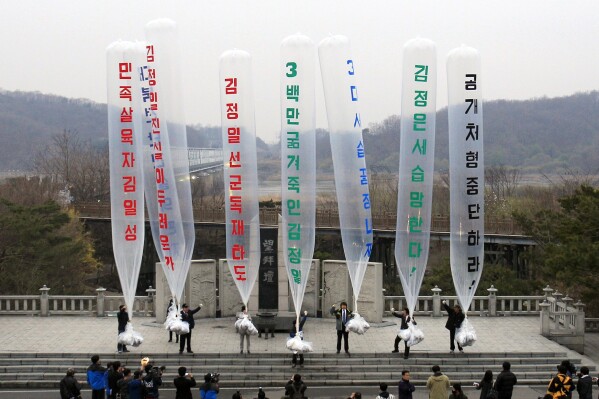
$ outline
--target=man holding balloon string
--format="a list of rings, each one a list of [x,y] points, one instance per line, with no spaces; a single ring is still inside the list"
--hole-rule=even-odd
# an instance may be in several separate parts
[[[341,349],[341,341],[343,337],[344,343],[344,349],[347,355],[350,356],[348,339],[349,333],[346,329],[346,324],[353,316],[352,311],[347,308],[347,302],[341,302],[338,310],[334,304],[330,310],[330,314],[336,316],[337,343],[337,354],[339,354]]]
[[[195,325],[195,321],[193,315],[202,309],[202,303],[194,310],[190,310],[188,304],[183,304],[181,312],[181,321],[189,323],[189,333],[180,335],[180,347],[179,354],[182,354],[185,347],[185,343],[187,340],[187,353],[194,353],[191,349],[191,338],[192,330]]]
[[[461,354],[463,352],[463,348],[461,347],[459,342],[455,339],[456,329],[460,328],[465,318],[465,316],[460,306],[456,304],[453,308],[450,308],[444,299],[441,303],[448,314],[448,319],[445,327],[450,331],[450,353],[454,353],[455,347],[454,341],[458,343],[458,348]]]

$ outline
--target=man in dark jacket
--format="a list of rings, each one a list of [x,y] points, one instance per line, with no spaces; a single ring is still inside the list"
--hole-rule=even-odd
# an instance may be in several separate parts
[[[404,308],[402,312],[397,312],[393,309],[391,309],[392,315],[396,317],[401,319],[401,323],[400,328],[402,330],[408,329],[408,322],[412,321],[415,326],[416,322],[411,319],[408,308]],[[398,334],[395,339],[394,345],[394,349],[392,353],[399,353],[398,345],[402,338]],[[404,347],[405,345],[404,354],[404,359],[409,359],[409,352],[410,348],[407,346],[407,342],[404,340]]]
[[[291,399],[301,399],[305,397],[304,395],[307,387],[301,379],[301,377],[299,374],[295,374],[288,382],[285,387],[285,395]]]
[[[188,374],[186,367],[181,366],[178,370],[178,377],[174,379],[174,383],[176,390],[176,394],[175,399],[193,399],[191,388],[196,386],[196,382],[192,374]]]
[[[580,368],[580,373],[578,374],[579,378],[576,385],[576,389],[578,393],[580,399],[592,399],[592,386],[593,384],[592,379],[589,375],[589,368],[585,366]]]
[[[109,392],[109,399],[116,399],[118,391],[118,381],[123,378],[122,370],[120,361],[113,362],[111,367],[108,371],[107,382],[107,392]]]
[[[72,368],[69,368],[66,373],[66,375],[60,382],[60,389],[61,399],[81,398],[80,394],[81,386],[74,376],[76,371]]]
[[[162,384],[162,368],[156,368],[151,364],[147,364],[145,367],[146,375],[143,379],[143,383],[147,392],[145,398],[148,399],[154,399],[159,398],[159,388]]]
[[[193,316],[196,313],[201,310],[202,305],[200,304],[195,310],[190,310],[188,304],[183,304],[181,312],[181,321],[189,323],[189,333],[180,335],[180,347],[179,354],[182,354],[185,347],[185,343],[187,340],[187,353],[194,353],[191,349],[191,339],[192,331],[195,325],[195,322]]]
[[[402,378],[398,385],[398,399],[412,399],[412,394],[415,390],[415,385],[410,382],[410,372],[407,370],[402,370]]]
[[[503,370],[498,375],[493,388],[498,392],[498,399],[512,399],[513,386],[517,384],[517,379],[515,375],[510,371],[511,366],[510,362],[505,361],[502,366]]]
[[[448,319],[445,328],[450,331],[450,353],[454,353],[455,347],[454,340],[455,342],[455,337],[456,329],[460,327],[465,318],[465,317],[460,306],[456,304],[452,309],[448,306],[445,300],[441,302],[448,314]],[[458,342],[458,348],[460,352],[463,352],[463,349]]]
[[[334,304],[330,310],[330,314],[336,316],[337,343],[337,353],[340,353],[341,347],[341,341],[343,337],[344,343],[344,349],[347,355],[350,355],[348,342],[349,332],[346,331],[346,324],[353,316],[352,311],[347,308],[347,303],[342,301],[338,310]]]
[[[128,321],[129,323],[129,318],[126,305],[119,305],[119,313],[117,314],[118,324],[118,334],[125,332]],[[129,352],[126,345],[118,343],[117,345],[117,349],[119,353],[124,352]]]
[[[130,369],[127,368],[123,369],[123,378],[117,381],[117,395],[118,393],[120,399],[129,399],[129,394],[128,385],[132,380],[133,376]]]
[[[88,367],[87,372],[87,382],[90,387],[92,391],[92,399],[105,399],[105,393],[104,374],[107,370],[101,366],[98,355],[93,355],[91,358],[92,364]]]

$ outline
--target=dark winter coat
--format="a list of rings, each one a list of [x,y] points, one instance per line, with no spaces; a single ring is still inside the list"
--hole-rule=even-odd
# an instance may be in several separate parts
[[[465,318],[465,316],[463,312],[456,313],[454,309],[449,307],[447,304],[443,304],[444,308],[447,312],[448,314],[448,318],[446,323],[445,328],[449,330],[454,330],[460,327]]]
[[[128,383],[132,381],[131,378],[123,378],[119,380],[118,379],[116,393],[121,394],[120,398],[123,399],[129,399],[129,394]]]
[[[111,368],[111,369],[108,370],[108,387],[111,391],[115,391],[116,392],[118,381],[121,379],[123,379],[123,375],[120,373]]]
[[[87,375],[87,380],[88,384],[92,390],[105,390],[104,376],[105,371],[106,373],[106,369],[100,365],[96,364],[91,364],[88,368],[86,373]]]
[[[307,316],[302,316],[301,320],[300,318],[299,330],[297,331],[302,332],[303,332],[303,327],[307,319]],[[290,337],[293,338],[295,337],[296,333],[296,331],[295,324],[293,324],[291,329],[290,330]]]
[[[402,312],[393,311],[392,314],[394,316],[401,319],[401,324],[400,329],[408,329],[408,324],[411,320],[414,325],[418,324],[408,315],[404,316]]]
[[[197,307],[196,309],[192,310],[190,310],[186,313],[182,311],[181,312],[181,320],[188,323],[189,325],[190,330],[194,328],[195,324],[195,321],[193,317],[194,314],[201,310],[201,307]]]
[[[494,385],[494,389],[498,392],[498,399],[511,398],[513,390],[513,386],[517,384],[517,379],[515,375],[510,371],[503,370],[503,371],[499,373],[496,380]]]
[[[81,386],[74,376],[65,376],[60,382],[60,389],[61,399],[66,399],[77,398],[80,396],[80,392]]]
[[[477,390],[481,390],[480,396],[479,399],[487,399],[489,392],[493,386],[493,381],[488,381],[482,380],[476,388]]]
[[[174,384],[176,388],[176,394],[175,399],[193,399],[193,394],[192,396],[191,388],[196,386],[196,382],[193,377],[189,378],[180,376],[174,379]]]
[[[576,389],[578,393],[580,399],[592,399],[592,388],[593,384],[592,379],[588,374],[579,378],[576,385]]]
[[[162,384],[162,378],[155,373],[157,372],[152,371],[143,378],[143,383],[147,391],[146,396],[150,398],[159,398],[159,388]]]
[[[415,385],[407,381],[402,378],[399,382],[398,387],[398,399],[412,399],[413,397],[411,393],[415,391]]]
[[[117,315],[118,323],[118,330],[119,332],[123,332],[126,330],[126,326],[129,321],[128,311],[120,311]]]
[[[305,392],[307,388],[307,387],[301,380],[297,382],[295,381],[288,381],[288,382],[285,387],[285,395],[293,399],[295,394],[296,396],[296,391],[303,399],[305,396]]]

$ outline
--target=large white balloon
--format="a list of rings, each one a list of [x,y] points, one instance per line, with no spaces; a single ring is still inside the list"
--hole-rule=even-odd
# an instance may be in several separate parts
[[[145,114],[146,118],[146,134],[152,138],[152,151],[156,184],[157,218],[153,213],[155,208],[148,206],[155,244],[158,240],[158,252],[172,295],[180,302],[191,260],[195,241],[195,233],[193,220],[185,122],[181,93],[182,85],[182,75],[180,71],[180,54],[176,23],[167,19],[159,19],[146,24],[146,36],[148,40],[146,55],[147,66],[139,75],[143,82],[148,85]]]
[[[144,190],[141,123],[141,98],[136,70],[143,61],[144,47],[139,43],[119,41],[110,45],[107,49],[107,97],[111,202],[111,220],[113,251],[125,302],[130,314],[132,313],[142,257],[144,241]]]
[[[464,311],[468,310],[477,288],[483,269],[484,245],[484,167],[483,144],[483,110],[481,86],[481,62],[478,50],[463,46],[450,51],[447,58],[449,139],[450,183],[450,262],[456,293]]]
[[[315,76],[316,50],[314,44],[308,37],[297,34],[285,38],[281,45],[281,180],[282,187],[283,253],[297,318],[299,318],[314,251],[315,238]]]
[[[373,232],[364,144],[362,136],[362,124],[359,109],[359,88],[356,78],[356,68],[351,52],[349,40],[343,36],[332,36],[323,40],[319,45],[319,55],[329,129],[342,239],[345,256],[352,284],[356,308],[363,279],[372,250]]]
[[[433,189],[437,80],[436,47],[432,40],[417,38],[409,41],[404,47],[403,56],[400,153],[395,257],[408,308],[413,315],[426,268],[429,251],[432,195]]]
[[[247,305],[259,269],[260,257],[260,244],[257,163],[253,87],[250,54],[240,50],[231,50],[222,54],[220,60],[220,88],[224,167],[227,252],[227,263],[241,296],[242,302]]]

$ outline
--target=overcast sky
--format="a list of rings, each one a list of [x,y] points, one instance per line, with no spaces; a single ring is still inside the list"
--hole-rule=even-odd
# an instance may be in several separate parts
[[[446,105],[445,57],[451,49],[463,44],[478,48],[482,57],[482,89],[485,100],[562,96],[599,88],[599,0],[447,0],[431,1],[381,0],[217,0],[171,0],[167,1],[87,0],[1,0],[0,7],[0,88],[7,90],[37,91],[106,103],[105,49],[114,40],[144,39],[144,25],[152,19],[167,17],[178,22],[183,50],[182,59],[185,87],[183,92],[187,122],[220,126],[218,71],[218,58],[226,49],[237,48],[248,51],[253,56],[257,131],[258,136],[269,142],[277,141],[280,127],[279,110],[279,48],[281,40],[291,34],[299,32],[309,36],[316,44],[331,33],[349,36],[360,89],[360,100],[363,126],[381,121],[392,114],[400,114],[400,100],[402,48],[405,42],[414,37],[426,37],[436,42],[438,53],[438,109]],[[326,128],[326,115],[319,74],[317,89],[317,126]]]

